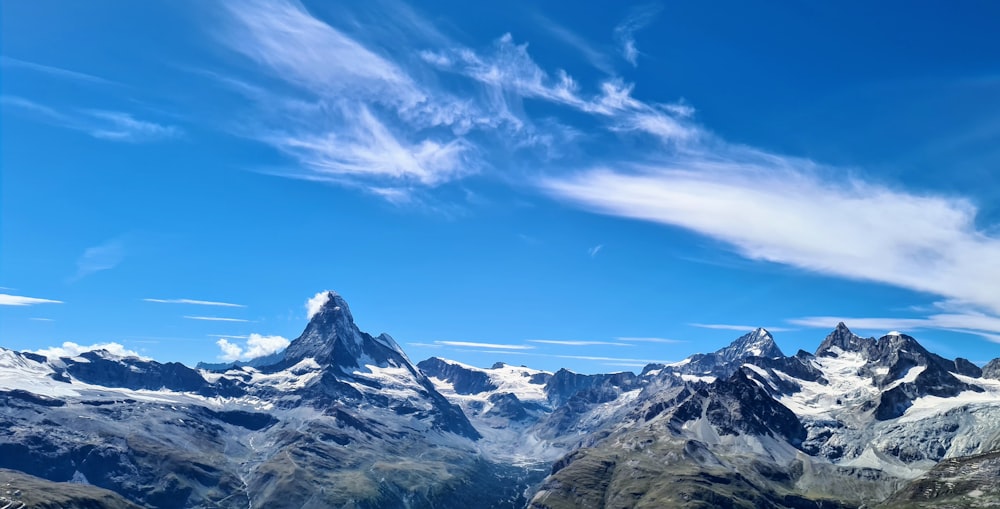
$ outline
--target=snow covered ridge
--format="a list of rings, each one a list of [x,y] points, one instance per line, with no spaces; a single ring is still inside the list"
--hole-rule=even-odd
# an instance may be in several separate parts
[[[782,488],[855,501],[835,487],[859,482],[869,496],[888,496],[887,488],[921,475],[943,460],[1000,450],[1000,360],[982,369],[963,359],[946,359],[929,352],[905,333],[862,339],[840,323],[813,352],[785,356],[767,330],[756,329],[715,352],[696,354],[678,363],[649,365],[642,371],[585,375],[562,369],[555,373],[499,363],[487,368],[434,357],[414,365],[392,337],[359,331],[342,296],[322,291],[303,331],[286,350],[253,365],[237,364],[202,370],[138,357],[127,351],[67,345],[45,353],[0,351],[0,468],[15,468],[52,480],[85,479],[146,505],[161,506],[147,494],[165,492],[189,506],[258,507],[296,497],[344,497],[323,499],[326,506],[339,506],[377,494],[398,496],[371,506],[394,507],[420,499],[425,506],[450,507],[441,499],[429,500],[425,487],[454,481],[454,490],[490,478],[500,484],[486,494],[516,498],[552,472],[551,490],[596,476],[567,477],[575,458],[609,447],[614,457],[645,451],[643,456],[616,463],[625,476],[631,464],[654,470],[682,461],[689,468],[725,468],[758,480],[736,460],[767,464],[775,472],[808,476]],[[178,465],[216,464],[215,470],[190,471]],[[224,485],[235,498],[223,499],[216,487]],[[642,463],[660,454],[674,460]],[[679,444],[680,450],[647,451]],[[864,468],[865,480],[850,476]]]

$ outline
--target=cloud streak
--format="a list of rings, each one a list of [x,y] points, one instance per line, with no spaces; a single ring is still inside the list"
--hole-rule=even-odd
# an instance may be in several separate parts
[[[62,301],[49,299],[6,294],[0,294],[0,306],[29,306],[41,304],[62,304]]]
[[[526,340],[529,342],[541,344],[553,345],[576,346],[633,346],[623,343],[610,342],[602,341],[567,340]]]
[[[1000,282],[1000,238],[976,226],[977,207],[966,199],[929,193],[913,193],[866,181],[839,169],[824,167],[807,160],[775,155],[743,147],[721,146],[712,154],[697,146],[689,147],[688,155],[655,163],[625,163],[591,168],[572,175],[545,179],[541,186],[555,198],[597,213],[651,222],[693,231],[722,242],[747,259],[777,263],[815,273],[854,280],[882,283],[940,296],[970,311],[985,312],[995,317],[1000,311],[1000,296],[991,289]]]
[[[647,26],[660,11],[660,6],[646,6],[636,10],[614,29],[614,36],[622,57],[634,67],[638,67],[638,58],[640,54],[635,39],[635,33]]]
[[[60,127],[83,132],[94,138],[110,141],[136,143],[160,141],[180,137],[184,132],[178,127],[136,118],[133,114],[125,112],[95,109],[74,109],[58,110],[21,97],[5,95],[0,97],[0,104],[19,111],[37,121]]]
[[[146,298],[142,301],[153,303],[176,304],[198,305],[224,307],[241,308],[245,308],[245,305],[225,302],[200,300],[183,298],[177,299],[168,299]]]
[[[93,75],[61,68],[18,59],[5,56],[0,56],[0,66],[18,69],[23,69],[52,76],[57,78],[80,82],[102,85],[118,85],[115,82]]]
[[[75,281],[98,272],[115,268],[124,260],[126,253],[124,241],[120,239],[112,239],[102,244],[85,249],[81,256],[77,259],[77,271],[72,280]]]
[[[505,344],[459,341],[458,341],[434,341],[433,343],[437,345],[457,347],[498,350],[527,350],[534,349],[534,346],[527,345]]]
[[[243,319],[225,317],[207,316],[184,316],[184,318],[194,320],[205,321],[228,322],[249,322],[249,320]]]

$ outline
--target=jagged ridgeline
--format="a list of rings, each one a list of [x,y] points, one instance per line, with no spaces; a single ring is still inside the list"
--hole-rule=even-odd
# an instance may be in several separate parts
[[[641,373],[579,374],[563,369],[554,373],[499,363],[484,369],[437,357],[413,364],[391,336],[362,333],[343,298],[331,291],[302,333],[284,352],[245,363],[187,366],[96,351],[60,358],[0,349],[0,470],[0,506],[23,503],[31,507],[348,507],[352,508],[787,507],[974,507],[1000,503],[997,486],[1000,439],[1000,359],[981,368],[964,359],[950,360],[929,352],[910,336],[893,332],[878,339],[858,337],[840,323],[814,351],[785,356],[766,329],[753,330],[719,351],[695,355],[675,364],[648,364]]]

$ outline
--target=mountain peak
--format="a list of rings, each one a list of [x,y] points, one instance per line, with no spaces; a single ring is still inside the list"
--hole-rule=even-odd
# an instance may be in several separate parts
[[[775,357],[782,357],[783,353],[774,341],[773,336],[765,328],[758,328],[742,336],[733,341],[730,345],[718,351],[717,354],[721,356],[728,361],[732,361],[749,356],[766,357],[770,358]]]
[[[293,363],[311,356],[320,363],[334,361],[333,356],[337,357],[337,364],[349,363],[361,356],[363,338],[361,332],[355,324],[348,304],[340,295],[332,291],[324,291],[318,293],[308,301],[306,305],[310,320],[301,336],[292,342],[286,350],[286,360]]]
[[[324,315],[328,316],[340,314],[349,321],[353,323],[353,317],[346,301],[336,292],[327,290],[318,293],[308,301],[306,305],[309,319],[313,320],[319,315]]]
[[[816,356],[835,356],[835,353],[831,350],[835,347],[845,352],[857,352],[868,353],[874,344],[874,339],[870,338],[863,338],[853,333],[842,320],[840,321],[832,332],[828,334],[816,351]]]

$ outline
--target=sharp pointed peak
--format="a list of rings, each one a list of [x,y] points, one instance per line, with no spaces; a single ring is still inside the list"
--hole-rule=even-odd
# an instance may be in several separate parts
[[[346,300],[335,291],[325,290],[316,294],[306,302],[307,316],[310,320],[314,320],[320,315],[341,314],[353,323],[353,318]]]
[[[759,327],[736,339],[726,347],[716,352],[731,360],[748,355],[770,357],[783,356],[772,335],[764,327]]]

